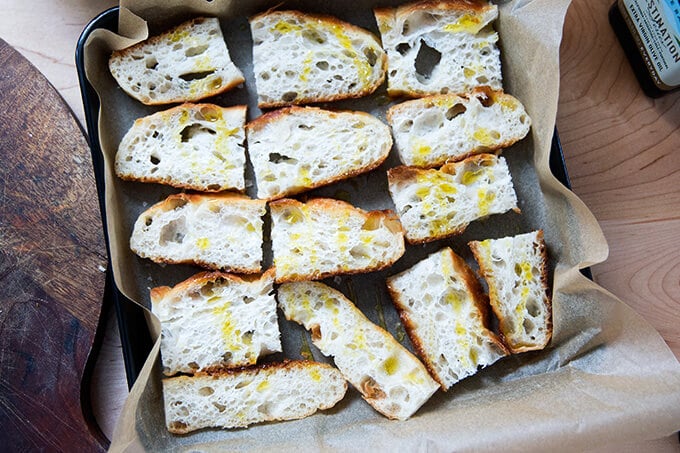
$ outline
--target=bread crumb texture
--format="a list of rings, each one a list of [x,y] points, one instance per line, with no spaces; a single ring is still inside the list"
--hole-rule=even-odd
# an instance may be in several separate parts
[[[396,8],[379,8],[374,12],[388,60],[388,94],[393,95],[405,95],[416,97],[434,94],[459,93],[470,91],[475,87],[488,86],[497,90],[502,88],[500,52],[497,46],[498,34],[492,29],[492,23],[498,16],[497,6],[484,1],[454,1],[432,2],[427,1],[403,5]]]
[[[515,236],[470,243],[481,272],[488,285],[491,305],[500,323],[500,330],[506,343],[513,353],[545,348],[552,335],[551,304],[547,279],[547,262],[543,232],[539,230]]]
[[[184,104],[179,106],[138,119],[124,136],[119,146],[115,161],[115,174],[124,179],[160,183],[178,187],[210,192],[217,192],[231,189],[244,191],[245,150],[244,146],[246,106],[226,108],[210,104]]]
[[[349,300],[341,293],[321,283],[313,282],[297,282],[285,284],[279,287],[277,297],[279,304],[287,319],[295,321],[311,331],[312,341],[324,355],[332,356],[336,365],[345,377],[377,411],[389,418],[403,420],[408,418],[423,405],[438,388],[437,383],[431,378],[423,364],[387,332],[374,324]]]
[[[377,38],[369,32],[332,17],[307,14],[296,11],[270,11],[251,18],[250,23],[253,40],[253,60],[259,107],[269,107],[325,101],[364,96],[373,92],[385,78],[386,56]]]
[[[263,235],[262,237],[263,216],[266,210],[264,201],[250,199],[245,196],[226,193],[213,195],[205,194],[180,194],[172,195],[143,212],[136,220],[130,240],[130,247],[138,256],[158,262],[173,263],[191,263],[212,269],[246,273],[255,273],[261,270]]]
[[[392,146],[392,139],[389,127],[376,118],[364,112],[336,112],[309,107],[291,107],[265,114],[248,125],[248,149],[255,173],[258,198],[273,199],[293,194],[372,170],[386,159]]]
[[[276,302],[273,293],[273,272],[268,272],[260,276],[248,279],[231,274],[214,272],[198,274],[172,288],[162,287],[151,290],[152,311],[161,321],[161,355],[164,374],[171,375],[181,372],[192,373],[212,367],[233,367],[254,365],[260,356],[281,351],[280,334],[277,321]]]
[[[376,271],[388,267],[399,259],[405,251],[402,225],[392,211],[375,211],[367,212],[339,200],[319,198],[303,203],[290,199],[283,199],[270,203],[272,223],[271,237],[277,282],[318,279],[334,275]]]
[[[514,97],[503,92],[480,88],[469,94],[453,94],[432,96],[416,100],[407,101],[389,108],[387,115],[395,140],[400,159],[405,165],[429,168],[442,165],[447,162],[462,160],[471,155],[493,151],[508,147],[525,137],[530,130],[531,120],[522,103]]]
[[[507,351],[496,335],[487,328],[484,318],[486,301],[472,272],[461,258],[456,255],[447,247],[429,256],[412,267],[388,279],[388,287],[394,303],[401,315],[413,343],[417,345],[422,359],[445,391],[460,380],[495,362],[506,355]]]
[[[338,370],[328,365],[309,361],[289,361],[279,363],[250,367],[232,371],[214,372],[210,374],[200,373],[194,376],[180,376],[163,379],[163,391],[166,425],[171,433],[182,434],[203,428],[212,427],[227,428],[246,427],[252,424],[270,421],[299,419],[310,415],[319,410],[331,408],[345,396],[347,383]]]
[[[196,18],[126,49],[114,51],[109,61],[109,70],[119,85],[127,94],[145,104],[152,105],[199,100],[231,89],[245,81],[241,72],[231,60],[220,26],[217,18]]]
[[[489,154],[482,154],[467,159],[461,162],[446,165],[438,170],[429,170],[407,167],[399,167],[388,170],[388,187],[409,242],[418,243],[431,241],[463,232],[470,222],[481,219],[493,214],[500,214],[512,209],[517,209],[517,200],[508,166],[504,158]]]

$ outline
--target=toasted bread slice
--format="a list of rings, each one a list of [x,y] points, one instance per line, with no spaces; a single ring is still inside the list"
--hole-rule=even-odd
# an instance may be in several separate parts
[[[489,239],[482,241],[473,241],[469,244],[480,267],[480,271],[488,286],[491,306],[499,321],[500,332],[506,344],[513,353],[542,349],[548,344],[552,335],[552,307],[547,277],[547,257],[542,229],[528,233],[499,239]]]
[[[183,434],[206,427],[228,428],[245,427],[256,423],[304,418],[320,410],[331,408],[345,396],[347,383],[339,371],[329,365],[308,361],[289,361],[281,363],[273,363],[234,370],[214,370],[210,373],[199,373],[193,376],[180,376],[162,379],[166,426],[171,433]]]
[[[372,33],[331,16],[307,14],[296,11],[267,11],[250,19],[253,42],[253,60],[259,107],[270,107],[310,103],[360,97],[370,94],[383,82],[385,76],[386,56],[378,40]]]
[[[387,332],[373,323],[349,300],[340,292],[318,282],[299,282],[285,284],[279,287],[277,297],[279,304],[287,319],[295,321],[311,331],[312,341],[324,355],[332,356],[337,367],[345,377],[361,394],[364,399],[379,412],[389,418],[403,420],[408,418],[420,408],[438,388],[437,383],[431,378],[423,364]]]
[[[461,162],[445,165],[439,170],[429,170],[410,167],[396,167],[388,170],[388,183],[389,191],[397,209],[397,213],[406,232],[406,238],[411,243],[423,243],[462,233],[470,222],[481,219],[493,214],[499,214],[512,210],[519,212],[517,201],[510,173],[504,158],[489,154],[483,154],[471,157]]]
[[[128,48],[113,52],[109,60],[109,70],[123,90],[132,97],[147,105],[152,105],[194,101],[213,96],[233,88],[245,81],[241,72],[232,62],[217,18],[195,18]]]
[[[261,269],[263,235],[262,230],[262,217],[266,212],[265,201],[251,199],[245,196],[229,193],[211,195],[207,194],[187,194],[181,193],[170,196],[143,212],[136,221],[130,241],[130,249],[143,258],[147,258],[160,263],[177,263],[194,264],[211,269],[222,270],[240,273],[258,273]]]
[[[460,380],[476,373],[478,369],[492,364],[509,353],[501,341],[487,326],[487,300],[474,274],[462,258],[447,247],[433,254],[412,267],[388,279],[387,284],[389,292],[412,342],[431,374],[444,391]]]
[[[220,272],[205,272],[197,274],[171,288],[166,286],[153,288],[150,292],[152,311],[161,321],[161,355],[164,374],[191,373],[213,367],[231,368],[256,364],[259,356],[282,351],[276,311],[276,303],[273,293],[273,269],[260,276],[247,278]]]
[[[486,89],[476,89],[473,93],[457,95],[453,94],[433,96],[409,101],[393,106],[388,110],[387,118],[392,128],[400,160],[407,165],[427,168],[436,167],[451,161],[458,161],[475,154],[499,150],[510,146],[525,137],[530,130],[531,120],[521,102],[510,95]]]
[[[367,212],[339,200],[320,198],[304,203],[291,199],[283,199],[270,203],[272,226],[271,236],[277,283],[305,280],[315,280],[335,275],[361,273],[377,271],[390,266],[402,256],[405,250],[402,227],[393,211],[375,211]]]
[[[434,94],[457,93],[469,91],[478,86],[489,86],[494,89],[502,89],[502,79],[500,53],[497,45],[498,35],[492,28],[491,24],[498,16],[497,6],[483,0],[464,0],[432,1],[426,0],[393,8],[379,8],[374,10],[383,45],[388,57],[388,94],[392,96],[404,96],[417,97]]]
[[[365,112],[336,112],[310,107],[290,107],[268,113],[249,123],[247,127],[249,153],[256,177],[258,198],[274,199],[324,185],[369,171],[380,165],[387,157],[392,146],[392,137],[389,128],[376,118]]]
[[[115,173],[123,179],[166,184],[176,187],[212,192],[234,189],[240,191],[244,190],[245,153],[244,149],[246,106],[225,108],[210,104],[186,104],[179,106],[138,119],[124,136],[119,146],[115,161]]]

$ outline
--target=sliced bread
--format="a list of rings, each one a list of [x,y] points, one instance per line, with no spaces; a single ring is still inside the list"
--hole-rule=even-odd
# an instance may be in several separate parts
[[[491,154],[481,154],[469,158],[464,161],[445,165],[439,170],[429,170],[402,166],[388,170],[388,188],[397,210],[397,213],[406,232],[406,238],[411,243],[423,243],[462,233],[470,222],[481,219],[493,214],[500,214],[512,210],[519,212],[516,195],[509,170],[505,159]]]
[[[233,88],[245,81],[241,72],[232,62],[217,18],[195,18],[128,48],[113,52],[109,60],[109,70],[123,90],[132,97],[147,105],[194,101],[218,94]]]
[[[370,94],[383,82],[385,76],[386,56],[377,39],[372,33],[331,16],[307,14],[296,11],[268,11],[251,18],[250,23],[253,41],[253,62],[259,107],[271,107],[318,102],[360,97]]]
[[[493,151],[508,147],[525,137],[530,130],[531,120],[520,101],[510,95],[487,89],[476,89],[473,93],[457,95],[453,94],[433,96],[421,99],[408,101],[394,106],[388,110],[387,117],[392,129],[400,160],[406,165],[422,167],[437,167],[449,161],[457,161],[474,154]]]
[[[458,381],[476,373],[478,369],[490,365],[508,354],[507,349],[496,335],[487,328],[487,300],[477,279],[464,260],[447,247],[431,255],[410,268],[388,279],[387,284],[389,292],[412,342],[433,377],[445,391]]]
[[[367,212],[339,200],[320,198],[303,203],[292,199],[283,199],[270,203],[272,226],[271,234],[273,255],[277,283],[305,280],[315,280],[335,275],[378,271],[391,265],[401,257],[405,250],[402,226],[393,211],[375,211]]]
[[[276,303],[273,293],[273,271],[271,270],[260,276],[245,277],[219,272],[205,272],[197,274],[171,288],[166,286],[153,288],[150,292],[153,313],[159,318],[161,325],[161,355],[164,374],[191,373],[213,367],[226,368],[254,365],[260,356],[281,351],[280,334],[277,320]]]
[[[311,415],[317,411],[331,408],[345,396],[347,383],[339,371],[329,365],[308,361],[288,361],[244,368],[236,370],[214,370],[210,373],[199,373],[193,376],[180,376],[162,379],[166,426],[171,433],[182,434],[208,427],[225,428],[245,427],[260,422],[299,419]]]
[[[245,149],[244,151],[246,106],[225,108],[210,104],[191,104],[187,103],[137,120],[121,140],[115,159],[115,172],[121,179],[167,184],[176,187],[212,192],[232,189],[244,191]]]
[[[147,258],[160,263],[178,263],[195,264],[207,268],[242,273],[258,273],[261,269],[263,236],[262,228],[266,202],[231,193],[215,194],[187,194],[181,193],[170,196],[143,212],[135,222],[130,241],[130,249],[143,258]]]
[[[432,1],[427,0],[392,8],[379,8],[374,11],[377,23],[388,58],[388,93],[392,96],[404,95],[414,97],[434,94],[457,93],[466,92],[478,86],[489,86],[494,89],[502,89],[500,52],[497,46],[498,35],[492,28],[491,24],[498,16],[497,6],[483,0],[464,0]]]
[[[393,143],[389,128],[376,118],[364,112],[331,111],[310,107],[290,107],[268,113],[249,123],[247,127],[248,147],[256,178],[258,198],[276,199],[363,173],[376,168],[387,158]]]
[[[547,254],[542,229],[532,232],[515,236],[481,241],[473,241],[469,244],[480,267],[480,271],[488,286],[491,306],[499,321],[500,332],[506,344],[513,353],[542,349],[548,344],[552,335],[552,307],[547,277]]]
[[[379,412],[389,418],[403,420],[408,418],[420,408],[438,388],[437,383],[431,378],[423,364],[387,332],[373,323],[349,300],[340,292],[318,282],[298,282],[281,285],[277,293],[278,302],[287,319],[295,321],[311,331],[312,341],[324,355],[333,357],[335,364],[348,381],[359,391],[364,399]]]

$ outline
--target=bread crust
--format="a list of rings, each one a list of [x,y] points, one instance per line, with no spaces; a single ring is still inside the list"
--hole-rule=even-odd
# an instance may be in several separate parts
[[[271,209],[283,209],[287,207],[293,207],[299,209],[304,206],[315,208],[326,211],[345,211],[349,210],[358,215],[360,215],[367,221],[370,219],[381,219],[385,225],[393,234],[404,236],[404,231],[397,215],[391,210],[366,211],[356,207],[346,202],[339,200],[327,198],[315,198],[311,199],[305,203],[292,199],[285,198],[274,201],[269,204]],[[304,274],[292,273],[282,276],[277,275],[275,279],[276,283],[283,283],[313,280],[318,280],[337,275],[350,275],[363,273],[376,272],[390,267],[405,253],[405,248],[402,244],[398,258],[393,261],[384,263],[367,268],[343,270],[323,272],[316,270]]]
[[[181,96],[170,99],[158,100],[146,97],[140,98],[138,93],[134,93],[125,86],[121,85],[121,88],[129,95],[146,105],[159,105],[175,103],[208,98],[232,89],[244,82],[245,78],[242,75],[230,81],[225,81],[225,84],[218,88],[206,91],[198,98],[194,96]],[[194,25],[203,23],[208,17],[198,17],[182,23],[158,35],[152,36],[145,40],[124,49],[114,51],[109,60],[109,68],[114,59],[125,57],[143,47],[147,45],[151,45],[159,43],[170,33],[192,27]]]
[[[251,274],[245,275],[240,275],[219,271],[203,271],[193,275],[183,281],[172,287],[168,286],[163,286],[155,287],[150,290],[150,299],[153,306],[164,304],[173,304],[176,302],[170,297],[174,294],[182,294],[187,292],[193,288],[202,286],[209,282],[213,282],[219,279],[231,280],[236,283],[241,283],[250,282],[256,279],[265,278],[269,277],[273,279],[274,269],[270,268],[260,275]]]
[[[382,50],[382,45],[380,39],[370,31],[343,21],[334,16],[323,14],[306,13],[296,10],[285,10],[279,11],[271,9],[262,13],[249,17],[249,23],[265,18],[278,17],[291,17],[303,21],[310,21],[325,24],[342,28],[347,33],[360,35],[365,38],[373,40],[378,49]],[[387,68],[387,55],[383,51],[379,56],[379,76],[372,85],[368,85],[357,91],[346,93],[340,93],[332,95],[302,98],[301,96],[290,102],[282,101],[274,101],[268,102],[258,101],[258,108],[273,108],[311,103],[330,102],[345,99],[352,99],[364,97],[373,93],[385,81]]]
[[[502,331],[498,334],[508,348],[513,354],[536,350],[544,349],[549,343],[552,337],[552,293],[548,283],[548,261],[543,230],[539,229],[537,232],[537,239],[539,246],[538,250],[540,258],[540,267],[541,273],[540,278],[541,286],[545,292],[546,297],[544,301],[546,309],[546,338],[544,343],[534,345],[512,346]],[[472,241],[467,244],[475,256],[479,266],[481,275],[488,282],[487,276],[493,274],[493,270],[487,265],[486,260],[478,258],[483,256],[483,250],[480,241]],[[503,320],[503,314],[500,310],[498,304],[493,300],[493,296],[490,296],[491,302],[491,307],[494,313],[499,320]]]

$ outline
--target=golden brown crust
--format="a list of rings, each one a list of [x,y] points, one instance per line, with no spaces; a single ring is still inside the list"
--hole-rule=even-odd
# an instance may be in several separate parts
[[[175,303],[172,297],[177,294],[183,294],[199,288],[210,282],[214,282],[220,279],[230,280],[236,283],[246,283],[254,280],[268,277],[273,279],[274,273],[274,268],[269,268],[264,273],[256,275],[240,275],[219,271],[204,271],[193,275],[172,287],[166,286],[155,287],[150,290],[150,298],[153,306],[167,303],[171,304]]]
[[[218,365],[206,368],[195,373],[194,376],[199,377],[203,376],[217,378],[227,376],[249,374],[257,374],[261,372],[266,372],[279,369],[283,370],[286,369],[290,370],[295,369],[305,369],[311,366],[320,366],[324,368],[333,369],[331,365],[325,363],[306,360],[295,360],[285,359],[281,362],[274,362],[264,363],[233,368],[228,368]],[[177,376],[179,377],[190,378],[187,376]]]

